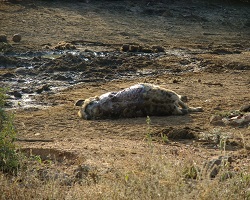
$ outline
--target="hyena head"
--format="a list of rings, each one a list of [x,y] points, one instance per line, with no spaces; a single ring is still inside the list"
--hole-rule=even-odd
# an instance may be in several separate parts
[[[99,112],[98,105],[98,98],[94,97],[92,98],[91,98],[84,100],[78,100],[75,104],[75,106],[79,106],[81,107],[78,113],[79,117],[80,117],[87,120],[93,119],[94,116],[98,116],[98,110]]]

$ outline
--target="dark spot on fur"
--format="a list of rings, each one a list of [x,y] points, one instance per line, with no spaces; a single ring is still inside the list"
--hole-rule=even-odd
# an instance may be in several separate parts
[[[189,113],[187,109],[181,109],[183,115],[184,115]]]

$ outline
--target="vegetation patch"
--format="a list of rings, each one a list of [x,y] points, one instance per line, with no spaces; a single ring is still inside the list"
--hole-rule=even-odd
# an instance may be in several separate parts
[[[6,90],[2,88],[0,88],[0,169],[4,172],[12,173],[16,173],[17,170],[19,166],[19,161],[18,156],[14,143],[13,143],[16,137],[16,132],[13,123],[13,116],[10,115],[5,112],[3,108],[5,104],[5,94]]]

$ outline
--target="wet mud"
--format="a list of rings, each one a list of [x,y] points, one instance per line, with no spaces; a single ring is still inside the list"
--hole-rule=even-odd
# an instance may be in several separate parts
[[[0,67],[1,71],[0,76],[0,80],[3,87],[10,88],[9,95],[9,102],[8,107],[34,107],[41,106],[42,102],[35,101],[36,96],[42,93],[48,93],[52,94],[77,84],[99,82],[107,82],[127,78],[133,79],[145,77],[152,77],[164,74],[174,74],[178,75],[189,72],[193,72],[217,70],[222,71],[228,69],[236,69],[247,70],[250,68],[249,64],[243,64],[239,62],[217,63],[202,57],[205,55],[220,56],[224,56],[228,55],[232,56],[246,53],[244,48],[239,47],[228,49],[215,47],[207,49],[186,49],[155,47],[143,47],[139,45],[120,44],[112,47],[109,45],[101,44],[107,51],[95,51],[89,49],[98,49],[99,43],[92,43],[90,47],[88,43],[62,42],[55,46],[55,47],[40,51],[31,51],[20,53],[13,51],[8,51],[0,54]],[[173,81],[177,83],[178,79]]]

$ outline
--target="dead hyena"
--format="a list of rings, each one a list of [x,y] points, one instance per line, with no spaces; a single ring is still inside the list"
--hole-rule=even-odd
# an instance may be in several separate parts
[[[201,107],[189,107],[181,100],[181,96],[173,91],[155,85],[144,83],[140,83],[125,89],[118,92],[112,92],[106,93],[100,96],[92,97],[88,99],[84,100],[78,100],[75,105],[78,106],[82,106],[78,114],[80,117],[88,120],[93,119],[118,118],[129,118],[133,117],[154,116],[179,115],[183,115],[192,112],[199,112],[203,111]]]

